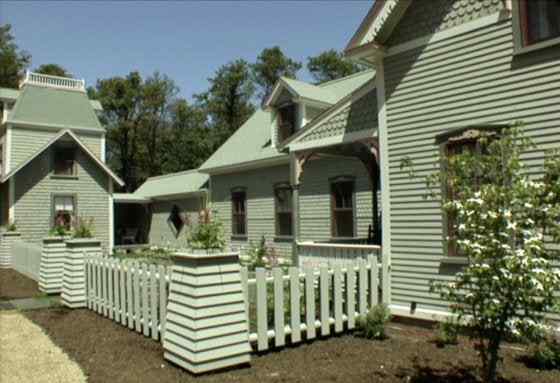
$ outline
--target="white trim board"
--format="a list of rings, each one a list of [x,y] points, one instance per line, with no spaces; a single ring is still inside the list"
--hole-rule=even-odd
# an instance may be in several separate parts
[[[349,133],[345,134],[341,134],[326,138],[319,139],[319,143],[313,140],[308,141],[294,144],[290,146],[290,151],[298,151],[322,148],[350,143],[360,140],[368,138],[373,138],[377,137],[378,129],[368,129]]]

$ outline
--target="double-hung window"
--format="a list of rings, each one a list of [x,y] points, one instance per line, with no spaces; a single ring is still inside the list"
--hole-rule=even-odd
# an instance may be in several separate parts
[[[513,0],[513,19],[514,43],[516,52],[520,53],[529,52],[538,49],[560,44],[560,0]]]
[[[246,191],[242,189],[237,189],[232,191],[231,195],[232,207],[232,235],[234,236],[245,237],[247,234],[247,198]]]
[[[292,190],[289,184],[281,184],[276,186],[274,190],[275,200],[276,231],[276,235],[279,237],[289,237],[293,236],[292,221]]]
[[[67,230],[71,230],[72,226],[75,221],[76,213],[76,203],[75,196],[71,195],[55,195],[53,198],[53,221],[52,223],[53,227],[63,227]]]
[[[344,178],[331,181],[331,231],[333,238],[348,238],[354,236],[354,180],[345,178]]]

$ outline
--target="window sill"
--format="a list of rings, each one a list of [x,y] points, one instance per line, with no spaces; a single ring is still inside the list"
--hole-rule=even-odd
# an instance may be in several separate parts
[[[80,178],[76,175],[54,175],[54,174],[49,177],[52,179],[56,179],[73,180],[77,180]]]
[[[292,242],[294,241],[294,237],[292,236],[275,236],[274,238],[274,242]]]
[[[467,257],[455,256],[447,256],[449,257],[445,257],[441,258],[441,262],[442,264],[461,265],[468,265],[469,261]]]
[[[543,49],[544,49],[558,45],[560,45],[560,37],[557,37],[552,39],[544,41],[539,42],[531,45],[520,47],[514,49],[514,55],[521,55],[526,54]]]
[[[248,238],[247,235],[232,235],[231,238],[232,241],[247,241]]]

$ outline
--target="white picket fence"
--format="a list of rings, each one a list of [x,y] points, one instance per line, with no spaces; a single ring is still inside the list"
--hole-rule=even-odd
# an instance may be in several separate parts
[[[87,304],[88,308],[147,337],[151,336],[154,340],[163,339],[171,269],[164,266],[149,265],[145,263],[123,261],[109,258],[92,257],[86,260],[86,270]]]
[[[324,337],[341,333],[346,330],[352,330],[355,326],[357,316],[367,313],[368,308],[379,303],[379,273],[377,258],[371,255],[367,260],[359,259],[344,266],[335,264],[331,269],[324,265],[318,269],[310,267],[290,267],[286,276],[281,268],[275,268],[270,271],[260,268],[256,269],[255,278],[250,279],[246,268],[242,268],[242,274],[250,332],[249,341],[256,344],[257,351],[264,351],[270,348],[269,340],[274,347],[281,347],[287,344],[287,339],[292,344],[297,344],[305,339],[309,341],[319,336]]]

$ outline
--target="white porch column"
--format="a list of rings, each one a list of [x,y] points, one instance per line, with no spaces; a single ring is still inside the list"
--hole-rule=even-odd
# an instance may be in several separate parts
[[[299,192],[301,171],[298,158],[295,153],[290,153],[290,182],[292,190],[292,226],[294,242],[293,247],[293,265],[298,265],[298,248],[297,244],[300,240],[300,225]]]

